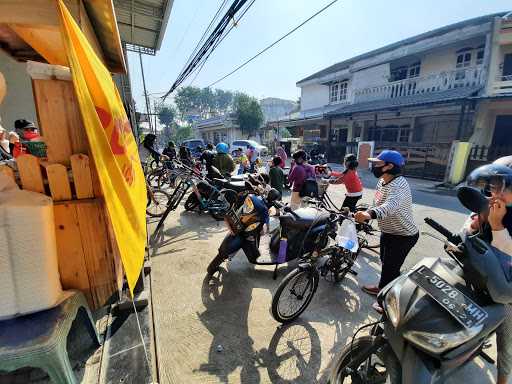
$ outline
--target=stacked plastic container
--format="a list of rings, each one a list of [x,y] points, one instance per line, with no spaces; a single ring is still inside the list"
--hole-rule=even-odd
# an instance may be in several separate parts
[[[63,293],[59,277],[54,222],[52,198],[42,194],[19,189],[13,181],[0,173],[0,320],[38,311],[50,308],[58,304],[63,297]]]

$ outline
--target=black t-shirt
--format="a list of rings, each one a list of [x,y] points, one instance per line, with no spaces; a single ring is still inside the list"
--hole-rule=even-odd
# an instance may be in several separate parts
[[[215,155],[212,151],[208,150],[206,150],[201,154],[200,159],[200,161],[205,163],[206,167],[209,168],[212,166]]]

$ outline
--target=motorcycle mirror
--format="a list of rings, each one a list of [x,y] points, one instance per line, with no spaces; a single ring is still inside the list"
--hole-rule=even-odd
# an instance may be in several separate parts
[[[472,187],[462,186],[457,190],[457,196],[462,205],[471,211],[479,214],[487,212],[489,208],[489,201],[479,190]]]

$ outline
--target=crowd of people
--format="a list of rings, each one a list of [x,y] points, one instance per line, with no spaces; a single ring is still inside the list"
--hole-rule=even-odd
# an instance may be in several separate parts
[[[377,157],[368,159],[371,165],[372,172],[377,181],[373,202],[367,210],[356,210],[356,206],[363,196],[363,184],[357,171],[359,159],[353,154],[347,154],[344,159],[344,171],[331,178],[329,184],[344,184],[346,190],[345,199],[338,205],[349,208],[357,222],[376,220],[381,232],[380,247],[381,273],[378,283],[360,287],[364,292],[376,297],[381,289],[400,275],[400,271],[407,257],[419,239],[419,229],[414,220],[412,192],[409,183],[403,175],[405,160],[399,152],[392,150],[383,150]],[[489,199],[489,209],[486,215],[471,215],[461,231],[470,234],[479,231],[490,245],[507,255],[512,256],[512,155],[478,169],[471,174],[468,183],[486,191]],[[304,205],[303,197],[309,195],[308,184],[314,181],[318,175],[318,169],[307,162],[308,156],[304,150],[299,150],[292,155],[288,177],[283,172],[287,166],[288,157],[284,148],[278,147],[269,165],[268,173],[270,185],[283,195],[286,181],[291,185],[290,208],[296,209]],[[512,372],[512,306],[507,305],[507,317],[497,332],[498,364],[498,384],[506,383]],[[210,144],[205,148],[200,150],[201,154],[198,160],[209,170],[214,166],[224,175],[230,175],[234,173],[236,165],[230,154],[228,145],[220,142],[215,148]],[[179,158],[183,162],[192,162],[192,157],[189,150],[181,145],[177,154],[174,142],[169,142],[162,155],[153,148],[155,138],[149,134],[144,141],[141,152],[141,158],[151,157],[156,160]],[[256,165],[255,149],[248,147],[246,152],[237,149],[234,153],[239,165],[239,173],[254,170]],[[5,131],[0,131],[0,145],[3,150],[9,149],[11,142],[5,135]],[[383,310],[376,300],[373,306],[380,314]]]
[[[33,122],[23,119],[17,119],[14,124],[14,130],[8,131],[0,125],[0,160],[8,160],[30,152],[27,143],[30,142],[39,142],[44,140],[40,135],[38,129]]]

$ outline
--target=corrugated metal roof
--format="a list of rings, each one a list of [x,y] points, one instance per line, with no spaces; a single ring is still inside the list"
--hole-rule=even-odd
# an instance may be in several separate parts
[[[408,107],[425,105],[430,104],[443,103],[468,98],[475,95],[481,89],[481,85],[475,87],[455,88],[450,90],[438,92],[427,93],[374,101],[347,105],[340,108],[330,113],[326,113],[326,117],[333,117],[352,114],[355,113],[370,112],[395,108],[400,107]]]
[[[347,68],[352,64],[360,60],[386,52],[393,50],[407,44],[412,44],[422,40],[444,34],[453,30],[473,25],[477,25],[492,21],[496,17],[502,16],[506,14],[506,12],[501,12],[470,19],[449,25],[421,34],[402,40],[354,57],[340,62],[319,71],[297,82],[297,84],[333,73],[338,72]]]
[[[139,50],[143,53],[155,54],[160,49],[172,6],[174,0],[114,0],[114,6],[116,14],[118,26],[122,42],[128,44],[131,50]]]

